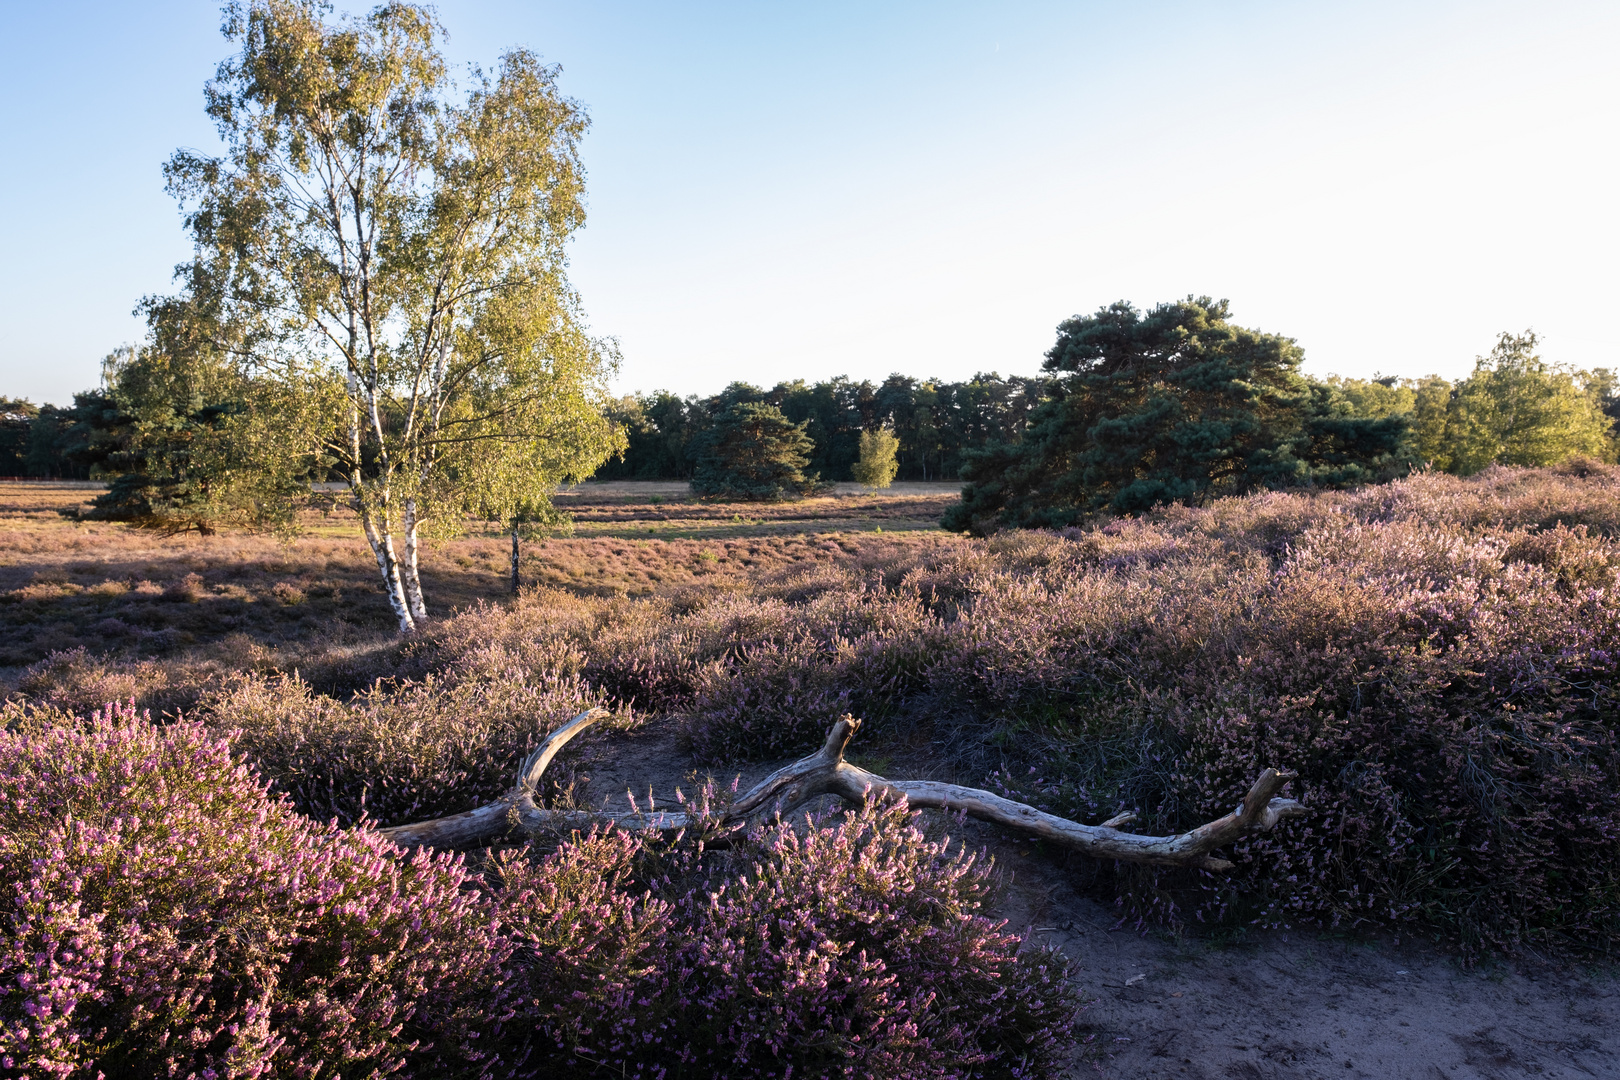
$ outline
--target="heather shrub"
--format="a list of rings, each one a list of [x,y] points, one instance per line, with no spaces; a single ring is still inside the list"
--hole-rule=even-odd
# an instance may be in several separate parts
[[[852,657],[846,643],[834,642],[819,648],[813,657],[804,656],[799,645],[762,644],[731,660],[710,662],[698,670],[690,714],[684,718],[683,733],[697,761],[715,763],[751,758],[776,759],[816,744],[840,715],[859,710],[843,670]]]
[[[1264,698],[1246,691],[1170,709],[1170,732],[1183,751],[1168,774],[1157,822],[1175,828],[1201,815],[1173,812],[1177,803],[1190,810],[1235,804],[1256,771],[1268,764],[1296,767],[1313,817],[1294,834],[1251,838],[1235,848],[1239,868],[1227,879],[1200,882],[1192,912],[1201,919],[1233,914],[1274,924],[1301,918],[1321,925],[1416,924],[1441,928],[1468,947],[1515,948],[1527,942],[1613,952],[1620,943],[1620,799],[1615,791],[1620,762],[1613,729],[1554,706],[1522,710],[1473,710],[1465,700],[1441,706],[1395,687],[1342,716],[1318,695]],[[1131,902],[1138,915],[1178,920],[1160,875],[1139,876]]]
[[[394,686],[379,683],[346,701],[318,694],[296,676],[245,676],[207,700],[201,714],[212,729],[232,733],[234,748],[300,811],[312,817],[352,825],[365,818],[386,826],[466,811],[508,792],[521,759],[552,731],[580,712],[602,703],[603,698],[574,676],[521,670],[471,672],[466,668]],[[546,775],[552,786],[569,783],[568,762],[559,762]]]
[[[927,840],[903,808],[871,806],[799,831],[782,825],[755,833],[749,852],[755,864],[722,889],[681,898],[676,917],[691,927],[661,979],[678,993],[679,1058],[692,1076],[775,1076],[786,1075],[916,1078],[1044,1076],[1054,1073],[1079,1005],[1062,958],[1046,950],[1019,953],[1019,939],[979,913],[991,890],[990,869],[947,842]]]
[[[673,619],[679,613],[668,598],[639,599],[580,597],[557,589],[526,590],[510,607],[481,603],[427,628],[422,649],[431,659],[431,667],[464,678],[521,678],[534,671],[548,677],[576,675],[614,700],[644,710],[675,705],[689,696],[694,662]]]
[[[1572,585],[1547,567],[1508,559],[1517,533],[1464,540],[1394,523],[1355,529],[1355,537],[1323,537],[1333,548],[1326,556],[1309,543],[1279,577],[1276,601],[1263,610],[1221,689],[1189,696],[1169,716],[1188,746],[1183,759],[1211,787],[1243,767],[1286,762],[1298,768],[1320,818],[1311,825],[1316,843],[1294,844],[1285,856],[1258,859],[1248,889],[1275,897],[1278,910],[1304,912],[1320,920],[1422,921],[1444,925],[1467,939],[1505,946],[1552,933],[1608,950],[1620,943],[1620,749],[1616,746],[1614,658],[1620,651],[1616,598],[1605,590]],[[1259,884],[1263,878],[1287,884],[1295,876],[1298,889]],[[1277,851],[1278,841],[1267,837],[1254,849]]]
[[[1620,468],[1605,466],[1599,471],[1563,468],[1541,469],[1492,466],[1466,479],[1428,472],[1397,483],[1371,486],[1348,494],[1338,503],[1349,515],[1365,520],[1415,519],[1457,528],[1516,528],[1551,529],[1561,524],[1570,527],[1586,525],[1595,533],[1611,538],[1620,536]]]
[[[802,603],[830,593],[845,591],[858,587],[859,577],[850,568],[828,563],[811,563],[807,565],[793,566],[766,576],[756,591],[759,595],[794,603]]]
[[[328,1077],[400,1075],[557,1076],[563,1075],[972,1077],[1053,1075],[1072,1029],[1077,1000],[1064,964],[1049,952],[1020,952],[1021,941],[980,913],[994,883],[988,865],[943,840],[929,840],[904,808],[876,807],[795,827],[779,822],[750,831],[727,854],[618,831],[572,839],[548,854],[516,849],[490,855],[481,882],[455,856],[400,852],[371,831],[316,824],[276,797],[208,729],[188,721],[159,727],[128,709],[111,708],[87,721],[11,705],[0,748],[0,1068],[6,1075]]]
[[[216,737],[191,722],[158,728],[129,709],[111,708],[77,725],[23,724],[0,733],[0,928],[0,1066],[7,1075],[321,1077],[389,1075],[431,1060],[436,1076],[470,1070],[467,1000],[489,995],[483,982],[505,954],[487,903],[470,891],[458,859],[421,853],[403,859],[375,834],[316,825],[273,798]]]
[[[715,595],[681,610],[668,601],[585,600],[535,593],[508,610],[479,606],[433,631],[439,663],[456,679],[554,678],[563,671],[622,707],[682,713],[696,753],[704,761],[776,756],[818,744],[830,722],[851,709],[880,720],[907,694],[916,691],[939,643],[943,623],[916,591],[900,581],[885,589],[880,572],[871,585],[811,590],[795,602],[778,598],[769,586],[761,596]],[[790,579],[780,587],[792,595],[799,587]]]
[[[508,607],[482,602],[426,627],[421,635],[433,668],[476,672],[500,669],[545,667],[566,674],[577,670],[583,658],[580,649],[606,623],[608,612],[623,610],[625,605],[581,597],[555,589],[526,590],[517,602]]]
[[[711,643],[704,653],[719,656],[698,668],[684,730],[699,760],[722,761],[739,756],[766,758],[810,750],[824,739],[829,725],[845,713],[854,712],[880,722],[906,697],[919,691],[943,639],[943,625],[916,595],[864,589],[827,593],[796,607],[772,601],[733,604],[706,628],[725,644]]]
[[[1600,537],[1589,535],[1588,526],[1578,525],[1571,529],[1559,522],[1553,529],[1534,532],[1520,528],[1507,535],[1506,560],[1524,562],[1544,567],[1566,588],[1610,588],[1616,583],[1613,546]]]
[[[164,666],[154,661],[117,663],[93,656],[82,645],[69,650],[57,651],[27,668],[19,681],[18,689],[30,700],[72,713],[86,714],[110,702],[135,700],[144,707],[163,707],[174,703],[176,695]]]
[[[702,856],[652,850],[640,839],[601,834],[574,842],[538,864],[510,854],[498,860],[499,902],[518,943],[517,1016],[507,1027],[509,1042],[522,1044],[525,1076],[618,1075],[689,1077],[1036,1077],[1056,1074],[1079,1002],[1061,957],[1044,950],[1020,951],[1020,939],[980,913],[994,885],[988,865],[944,840],[929,840],[903,808],[876,806],[796,827],[780,822],[754,830],[736,851],[705,868]]]
[[[434,630],[440,675],[354,704],[365,724],[392,709],[477,715],[478,705],[450,704],[458,686],[563,680],[583,695],[677,714],[700,759],[774,758],[809,751],[844,710],[866,716],[870,745],[925,721],[968,780],[1000,767],[1007,788],[1063,813],[1094,821],[1128,805],[1143,814],[1143,828],[1176,830],[1225,813],[1265,765],[1299,769],[1297,791],[1319,815],[1237,846],[1238,870],[1218,883],[1187,874],[1126,869],[1115,880],[1129,912],[1141,919],[1420,923],[1475,943],[1569,940],[1614,947],[1620,824],[1614,723],[1620,473],[1491,469],[1466,480],[1429,473],[1359,492],[1269,493],[1053,533],[1020,532],[930,548],[915,546],[767,573],[755,591],[640,602],[536,594],[511,608],[472,611]],[[436,796],[438,807],[463,809],[505,783],[505,764],[479,789],[472,752],[438,790],[469,789],[464,802]],[[378,774],[381,737],[320,784],[359,789]],[[426,801],[402,801],[395,819],[426,815]],[[359,803],[320,812],[358,815]],[[409,771],[403,754],[384,774]]]
[[[1465,531],[1401,517],[1386,521],[1329,520],[1297,535],[1274,568],[1190,557],[1132,571],[995,582],[958,628],[973,647],[934,673],[1009,726],[1025,718],[1023,753],[1037,773],[1006,772],[1001,782],[1039,804],[1082,817],[1128,805],[1143,811],[1145,831],[1179,830],[1227,811],[1267,765],[1296,769],[1312,819],[1235,845],[1238,870],[1220,881],[1157,871],[1127,870],[1120,882],[1130,912],[1145,919],[1297,919],[1337,925],[1371,922],[1438,926],[1467,944],[1513,948],[1530,939],[1608,950],[1620,946],[1620,754],[1616,741],[1615,657],[1620,656],[1620,602],[1601,582],[1617,561],[1616,544],[1579,529],[1492,526]],[[1098,731],[1098,716],[1118,725]]]
[[[1151,829],[1177,830],[1225,813],[1267,764],[1300,770],[1296,789],[1321,816],[1238,846],[1239,870],[1218,885],[1189,874],[1124,870],[1115,881],[1139,919],[1422,923],[1474,944],[1564,940],[1613,949],[1620,888],[1620,813],[1614,723],[1620,597],[1614,594],[1620,473],[1492,469],[1466,480],[1431,473],[1353,492],[1260,494],[1053,533],[1007,532],[974,546],[911,552],[863,575],[812,568],[767,579],[752,596],[729,596],[637,626],[638,647],[690,682],[688,695],[669,679],[660,707],[679,709],[700,758],[775,757],[810,750],[845,709],[874,719],[868,739],[894,733],[893,719],[926,716],[962,771],[981,777],[998,765],[1008,789],[1084,821],[1135,807]],[[588,673],[614,667],[586,644]]]
[[[700,759],[773,758],[809,751],[844,710],[867,718],[862,747],[928,730],[965,781],[983,783],[993,769],[1011,792],[1085,821],[1136,808],[1146,829],[1178,829],[1225,813],[1266,764],[1300,770],[1296,790],[1318,814],[1236,847],[1237,871],[1218,882],[1183,873],[1103,869],[1135,918],[1426,925],[1473,943],[1573,940],[1612,949],[1616,936],[1620,769],[1615,758],[1620,469],[1490,469],[1468,479],[1429,473],[1360,491],[1267,493],[1051,531],[931,544],[796,538],[797,566],[761,556],[756,583],[635,601],[537,590],[510,606],[479,605],[428,628],[396,669],[415,673],[340,701],[271,677],[245,681],[216,697],[209,723],[242,730],[240,748],[314,815],[399,821],[465,809],[504,790],[517,757],[561,720],[591,703],[676,714]],[[740,544],[724,556],[743,565],[759,552]],[[84,694],[103,677],[86,667]]]
[[[503,1027],[506,1057],[517,1076],[584,1075],[645,1060],[656,1064],[665,1044],[657,1037],[669,1004],[650,995],[658,968],[669,961],[671,927],[668,904],[648,894],[635,875],[647,862],[645,840],[633,834],[616,831],[592,834],[565,843],[542,859],[523,848],[494,854],[485,869],[514,947],[503,997],[515,1017]]]

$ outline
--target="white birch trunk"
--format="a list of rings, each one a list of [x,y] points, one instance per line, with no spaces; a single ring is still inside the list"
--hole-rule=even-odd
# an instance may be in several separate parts
[[[444,381],[450,350],[450,333],[444,330],[441,334],[426,398],[430,405],[426,432],[417,436],[421,455],[417,479],[420,484],[427,484],[436,465],[436,441],[439,434],[444,404]],[[409,611],[414,620],[422,621],[428,618],[419,574],[421,511],[417,498],[412,497],[405,499],[403,521],[405,555],[402,568],[404,592]],[[446,311],[437,317],[448,321],[451,312]],[[411,412],[415,415],[417,403],[413,397]],[[413,423],[408,430],[416,431]]]
[[[399,634],[413,633],[417,625],[408,603],[394,547],[388,514],[379,523],[375,503],[363,473],[361,414],[361,399],[363,394],[369,406],[375,401],[372,386],[362,383],[352,364],[347,377],[350,405],[348,431],[350,463],[349,483],[353,508],[360,518],[364,534],[377,562],[385,593],[398,622]],[[386,465],[378,482],[385,507],[388,499],[389,472]],[[367,408],[368,418],[375,420],[377,414],[374,407]]]
[[[357,498],[364,533],[377,561],[384,588],[399,624],[399,633],[404,634],[412,633],[417,627],[409,607],[391,534],[385,524],[380,529],[376,517],[371,507]]]
[[[416,499],[407,499],[405,503],[404,526],[405,556],[403,570],[404,593],[411,616],[418,621],[425,620],[427,616],[424,598],[419,576],[419,517]]]

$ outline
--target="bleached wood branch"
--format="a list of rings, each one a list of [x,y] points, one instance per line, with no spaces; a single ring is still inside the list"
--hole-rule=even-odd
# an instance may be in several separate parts
[[[589,828],[595,825],[608,824],[642,828],[679,829],[691,824],[685,813],[558,810],[539,806],[534,797],[541,777],[555,756],[572,739],[598,721],[610,715],[607,710],[598,708],[583,712],[554,732],[524,760],[518,769],[513,791],[499,800],[461,814],[378,830],[386,837],[402,847],[428,846],[438,848],[463,849],[488,845],[513,836],[537,832]]]
[[[979,789],[933,781],[892,781],[844,761],[844,751],[861,722],[847,716],[834,725],[820,750],[771,774],[734,802],[719,823],[737,826],[751,816],[773,809],[784,814],[821,795],[833,795],[854,804],[875,796],[905,800],[911,808],[953,811],[1100,858],[1219,871],[1230,870],[1233,864],[1210,853],[1251,833],[1272,829],[1281,819],[1307,813],[1297,801],[1276,796],[1295,774],[1265,769],[1234,813],[1174,836],[1147,836],[1120,831],[1137,817],[1128,811],[1096,826],[1083,825]],[[468,847],[485,845],[515,834],[601,825],[676,830],[694,823],[684,812],[598,812],[545,809],[534,802],[534,792],[544,770],[565,744],[607,714],[598,708],[580,714],[549,737],[520,767],[513,792],[503,799],[464,814],[379,830],[400,846]]]

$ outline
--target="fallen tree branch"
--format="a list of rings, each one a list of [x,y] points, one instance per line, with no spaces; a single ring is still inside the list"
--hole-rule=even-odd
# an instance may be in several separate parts
[[[539,832],[587,828],[602,824],[676,830],[691,824],[686,814],[650,811],[619,812],[548,809],[539,805],[534,798],[540,778],[558,752],[585,729],[611,714],[605,709],[593,708],[580,714],[553,733],[519,765],[513,791],[497,801],[457,815],[377,830],[384,836],[403,847],[428,846],[438,848],[461,849],[485,846],[513,836]]]
[[[1096,826],[1083,825],[979,789],[932,781],[892,781],[845,762],[844,751],[861,722],[847,716],[834,725],[820,750],[771,774],[734,802],[718,824],[734,826],[771,807],[784,814],[821,795],[833,795],[853,804],[875,796],[905,800],[912,808],[950,810],[1101,858],[1223,871],[1234,865],[1209,853],[1250,833],[1272,829],[1279,820],[1307,812],[1296,800],[1275,797],[1295,774],[1266,769],[1233,813],[1175,836],[1145,836],[1120,831],[1137,817],[1128,811]],[[459,815],[379,830],[398,845],[458,848],[483,846],[517,834],[609,824],[627,827],[678,830],[694,823],[685,812],[656,811],[602,812],[545,809],[534,801],[534,791],[546,767],[565,744],[608,713],[597,708],[580,714],[553,734],[520,766],[513,792],[501,800]]]

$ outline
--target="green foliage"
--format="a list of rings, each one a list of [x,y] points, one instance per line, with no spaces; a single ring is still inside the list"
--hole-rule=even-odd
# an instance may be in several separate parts
[[[1005,526],[1056,526],[1072,524],[1090,511],[1140,512],[1160,503],[1195,502],[1254,489],[1312,482],[1338,483],[1365,479],[1394,460],[1405,424],[1396,419],[1362,419],[1330,390],[1317,393],[1298,372],[1303,353],[1291,339],[1230,324],[1226,302],[1191,296],[1143,313],[1123,301],[1063,323],[1044,367],[1061,377],[1050,398],[1035,408],[1022,443],[994,445],[969,457],[963,502],[945,517],[946,528],[979,532]]]
[[[151,303],[153,314],[181,313],[176,322],[288,396],[326,386],[327,457],[346,481],[403,632],[426,615],[417,569],[420,539],[454,533],[468,511],[503,520],[526,513],[543,516],[549,492],[560,481],[582,478],[624,445],[622,433],[603,416],[606,377],[618,362],[614,344],[588,336],[577,296],[566,279],[565,243],[583,221],[584,174],[577,154],[587,117],[556,85],[557,71],[522,49],[507,52],[492,73],[474,69],[466,97],[456,99],[439,48],[443,33],[429,8],[384,4],[365,17],[326,22],[328,7],[304,0],[257,0],[228,8],[224,31],[239,47],[208,86],[208,109],[228,147],[219,159],[179,151],[165,169],[173,192],[186,204],[196,250],[182,297]]]
[[[1413,381],[1413,408],[1410,418],[1412,429],[1412,448],[1418,460],[1442,468],[1450,453],[1447,432],[1447,426],[1453,390],[1451,383],[1436,374]]]
[[[697,418],[688,402],[665,390],[644,395],[627,395],[610,406],[607,416],[624,430],[627,444],[617,459],[606,462],[596,473],[598,479],[690,479],[692,471],[691,444],[697,429]]]
[[[1395,376],[1376,376],[1369,380],[1331,376],[1324,383],[1335,390],[1349,405],[1353,415],[1370,418],[1384,418],[1410,415],[1413,411],[1417,392],[1416,385],[1410,380],[1402,380]]]
[[[1620,420],[1620,376],[1611,368],[1596,368],[1586,373],[1586,387],[1593,396],[1602,412],[1612,420]]]
[[[597,479],[689,480],[696,468],[700,435],[729,407],[743,401],[776,405],[791,422],[803,423],[811,444],[806,468],[832,480],[854,480],[862,432],[886,427],[898,438],[896,478],[907,480],[938,480],[958,477],[964,453],[992,442],[1018,442],[1031,412],[1051,381],[1044,377],[1003,376],[982,372],[963,382],[926,381],[894,373],[880,385],[838,377],[811,385],[802,380],[784,381],[768,390],[737,382],[714,396],[681,398],[664,391],[624,398],[614,405],[611,416],[628,429],[628,446],[622,459],[607,462],[596,472]]]
[[[1489,356],[1477,358],[1473,374],[1455,385],[1435,374],[1419,379],[1376,378],[1372,380],[1330,378],[1327,382],[1349,402],[1355,414],[1372,418],[1404,417],[1409,425],[1408,456],[1443,470],[1469,475],[1491,464],[1554,465],[1580,455],[1614,460],[1614,423],[1620,419],[1620,401],[1613,373],[1607,369],[1584,370],[1546,363],[1536,354],[1537,336],[1528,331],[1522,334],[1503,333]]]
[[[317,451],[326,433],[318,386],[291,393],[277,383],[245,377],[235,366],[208,352],[173,355],[156,346],[118,350],[103,363],[109,390],[94,401],[80,401],[79,438],[68,454],[112,479],[107,493],[94,499],[90,518],[125,522],[171,534],[194,530],[206,536],[225,526],[272,529],[285,534],[295,530],[297,509],[310,499],[310,480],[321,464]]]
[[[118,411],[101,390],[91,390],[75,394],[73,405],[64,408],[49,404],[38,406],[26,401],[0,401],[4,407],[4,423],[0,430],[0,458],[9,450],[9,463],[0,474],[47,478],[83,480],[91,478],[92,463],[85,453],[98,437],[98,432]]]
[[[1446,421],[1450,455],[1441,460],[1444,468],[1467,475],[1493,464],[1536,466],[1555,465],[1577,455],[1602,456],[1609,450],[1613,419],[1604,413],[1604,378],[1566,366],[1546,363],[1535,352],[1539,340],[1532,331],[1521,334],[1502,333],[1489,356],[1478,358],[1472,375],[1457,386]]]
[[[853,469],[854,479],[874,491],[890,487],[898,467],[896,459],[899,441],[891,430],[881,428],[860,433],[859,458]]]
[[[0,397],[0,476],[26,476],[27,451],[30,431],[40,412],[39,407],[24,399],[13,399]]]
[[[1184,303],[1135,317],[1141,358],[1103,372],[1094,361],[1047,362],[1050,375],[1028,378],[981,374],[959,384],[892,375],[880,385],[837,378],[814,384],[788,380],[768,390],[740,382],[709,398],[658,393],[621,399],[612,415],[630,432],[627,452],[598,470],[599,479],[690,479],[704,432],[722,412],[741,401],[776,405],[812,439],[806,467],[834,479],[857,479],[861,432],[885,427],[898,439],[895,477],[910,480],[977,478],[979,499],[1013,497],[988,488],[1036,482],[1032,476],[1076,469],[1075,487],[1102,507],[1141,506],[1159,480],[1162,493],[1197,500],[1228,491],[1287,483],[1332,486],[1387,479],[1420,464],[1456,470],[1458,442],[1464,439],[1460,387],[1439,376],[1305,379],[1297,373],[1298,350],[1281,338],[1224,327],[1196,336],[1192,351],[1177,351],[1162,313],[1188,308]],[[1575,392],[1584,393],[1610,421],[1620,420],[1620,382],[1611,371],[1558,369],[1570,377],[1561,393],[1565,405],[1580,413]],[[1069,350],[1100,346],[1099,327],[1082,333],[1080,324],[1118,317],[1104,313],[1094,320],[1071,320],[1064,333]],[[1280,345],[1276,362],[1241,357],[1243,334]],[[1619,449],[1611,436],[1603,442],[1578,437],[1579,452],[1614,460]],[[1035,427],[1054,422],[1080,425],[1056,443],[1048,429],[1019,451]],[[1065,520],[1083,510],[1046,508],[1046,517]],[[1255,362],[1261,380],[1252,384],[1239,377]],[[1056,456],[1040,466],[1036,443]],[[1237,335],[1226,345],[1215,341],[1222,334]]]
[[[701,437],[701,450],[691,488],[699,497],[767,501],[806,496],[823,487],[815,473],[808,476],[803,472],[813,445],[805,432],[806,423],[792,423],[773,405],[743,401],[728,407]]]
[[[1312,382],[1310,403],[1303,421],[1303,438],[1295,444],[1293,452],[1305,466],[1308,484],[1333,487],[1387,479],[1408,472],[1414,463],[1410,450],[1410,421],[1401,408],[1409,391],[1404,387],[1376,382],[1369,384],[1390,390],[1389,395],[1358,393],[1359,388]]]

